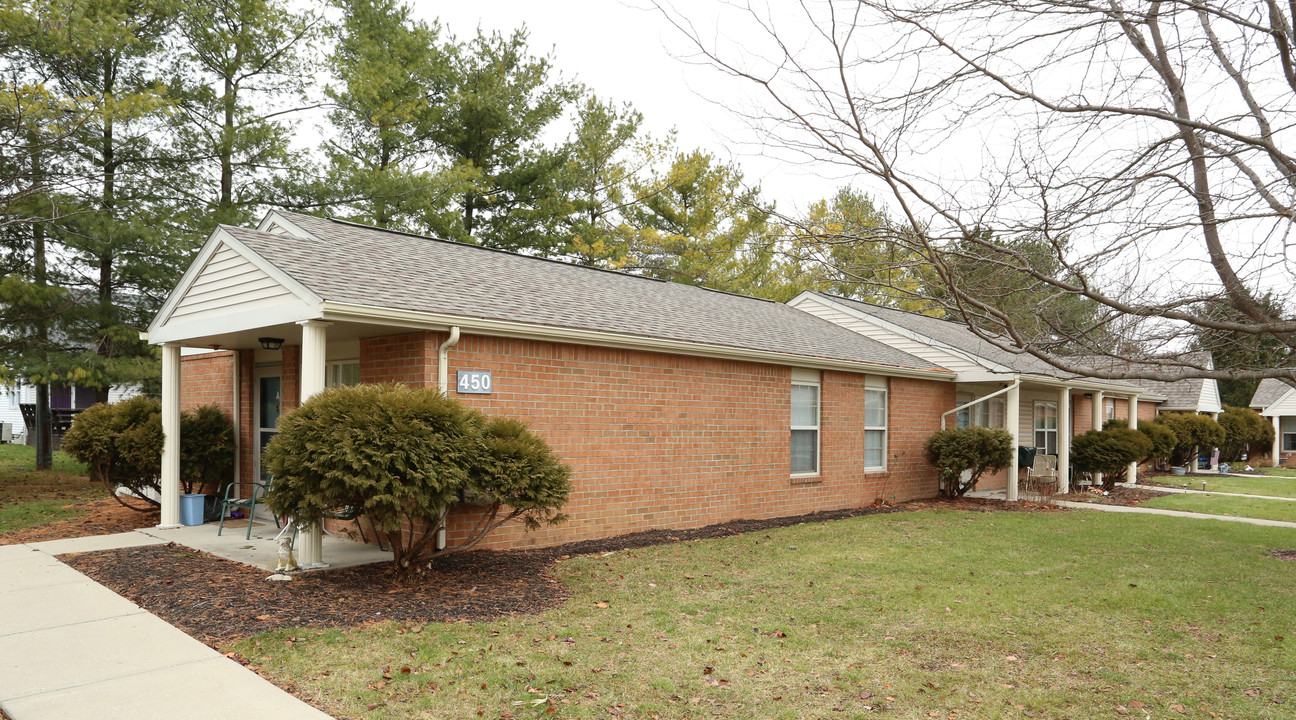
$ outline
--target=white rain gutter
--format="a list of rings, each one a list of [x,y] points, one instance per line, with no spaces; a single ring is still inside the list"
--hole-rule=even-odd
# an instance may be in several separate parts
[[[1006,394],[1012,389],[1020,387],[1021,383],[1020,378],[1013,381],[1011,385],[993,393],[956,407],[942,414],[941,419],[941,429],[946,430],[946,419],[949,415],[978,404],[1002,394]],[[1007,417],[1004,422],[1008,422]]]
[[[438,352],[438,387],[442,395],[448,397],[448,362],[449,350],[460,342],[460,327],[456,325],[451,327],[447,340],[440,345]],[[435,550],[443,550],[446,546],[446,523],[447,511],[443,510],[438,520],[438,526],[435,543]]]
[[[440,345],[438,353],[438,388],[442,394],[448,396],[448,370],[447,366],[449,349],[455,346],[459,342],[460,336],[460,327],[456,325],[450,327],[450,334],[446,341]]]

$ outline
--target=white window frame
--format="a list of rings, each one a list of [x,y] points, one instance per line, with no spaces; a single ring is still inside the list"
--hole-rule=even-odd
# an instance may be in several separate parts
[[[10,408],[16,408],[20,407],[23,386],[21,382],[19,382],[9,387]]]
[[[337,386],[335,375],[340,367],[347,365],[357,365],[357,370],[360,362],[358,358],[354,359],[349,359],[330,361],[326,362],[326,387],[333,387]],[[359,376],[357,371],[357,382]]]
[[[815,434],[815,469],[811,471],[803,471],[797,472],[791,471],[791,458],[789,453],[789,469],[791,478],[808,478],[820,476],[822,467],[822,386],[820,382],[813,382],[805,380],[792,380],[791,387],[799,386],[814,387],[816,396],[815,411],[815,426],[800,426],[791,424],[791,409],[792,393],[789,388],[789,420],[790,424],[789,441],[789,449],[791,453],[791,431],[808,431],[813,430]]]
[[[1282,452],[1296,452],[1296,432],[1282,432]]]
[[[882,431],[882,464],[875,466],[865,464],[864,471],[885,471],[887,467],[887,461],[889,446],[889,434],[888,430],[889,418],[889,389],[885,387],[873,387],[865,386],[865,422],[864,427],[865,433],[865,458],[867,458],[867,431]],[[867,424],[868,412],[868,393],[877,393],[881,395],[882,401],[882,425],[871,425]]]
[[[1104,411],[1103,409],[1104,424],[1108,421],[1116,419],[1116,403],[1114,398],[1104,398]]]
[[[1006,428],[1006,398],[1000,396],[983,401],[959,411],[956,415],[956,427],[961,429],[973,426],[1001,428]],[[978,400],[975,394],[968,392],[961,392],[956,394],[956,406],[961,406]]]
[[[1042,454],[1056,455],[1058,451],[1058,403],[1054,401],[1034,401],[1033,407],[1032,426],[1034,447]],[[1041,409],[1052,409],[1053,428],[1048,428],[1046,422],[1044,427],[1040,427],[1040,419],[1047,420],[1049,415],[1041,413]],[[1053,441],[1053,451],[1049,452],[1048,438],[1051,433]],[[1042,435],[1044,443],[1040,443]]]

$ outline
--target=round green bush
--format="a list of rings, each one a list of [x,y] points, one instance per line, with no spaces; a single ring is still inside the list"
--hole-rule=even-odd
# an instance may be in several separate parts
[[[315,523],[344,509],[366,515],[392,545],[398,572],[409,573],[431,552],[435,533],[447,511],[466,498],[485,507],[483,518],[469,538],[453,550],[467,549],[504,522],[520,518],[530,528],[563,521],[558,512],[570,492],[569,469],[559,462],[542,439],[516,420],[487,417],[433,389],[414,389],[401,385],[359,385],[327,389],[279,419],[279,432],[262,453],[267,469],[274,479],[266,500],[274,512],[293,516],[299,524]]]
[[[1124,478],[1129,465],[1146,457],[1152,449],[1152,444],[1147,436],[1137,430],[1132,430],[1127,427],[1111,426],[1099,431],[1091,431],[1072,439],[1071,462],[1077,472],[1102,473],[1104,489],[1110,490]]]
[[[1221,460],[1231,462],[1240,460],[1243,454],[1249,453],[1253,445],[1270,446],[1274,439],[1274,429],[1271,422],[1250,408],[1225,405],[1218,422],[1225,432],[1225,441],[1220,445]]]
[[[1169,413],[1158,416],[1157,421],[1173,431],[1178,442],[1169,459],[1174,465],[1187,465],[1191,470],[1195,464],[1195,454],[1198,449],[1208,450],[1221,446],[1225,440],[1225,431],[1217,422],[1207,415]]]
[[[974,426],[965,428],[941,430],[929,437],[923,446],[926,459],[940,472],[940,492],[948,496],[960,497],[973,489],[984,474],[995,472],[1010,465],[1014,450],[1011,434],[1004,429]],[[962,477],[966,471],[969,477]]]

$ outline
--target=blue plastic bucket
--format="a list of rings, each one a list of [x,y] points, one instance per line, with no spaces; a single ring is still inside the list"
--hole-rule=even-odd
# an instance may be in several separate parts
[[[204,508],[205,494],[181,494],[180,499],[180,524],[187,526],[203,525],[204,521]]]

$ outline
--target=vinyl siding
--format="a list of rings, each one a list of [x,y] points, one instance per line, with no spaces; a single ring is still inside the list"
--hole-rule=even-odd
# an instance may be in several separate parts
[[[292,298],[291,292],[230,247],[222,246],[216,250],[193,284],[176,306],[168,321],[195,321],[236,312],[255,310],[279,304]]]
[[[906,336],[880,325],[868,322],[813,297],[807,297],[797,302],[794,306],[798,309],[843,327],[939,366],[956,372],[981,371],[987,368],[962,356]]]

